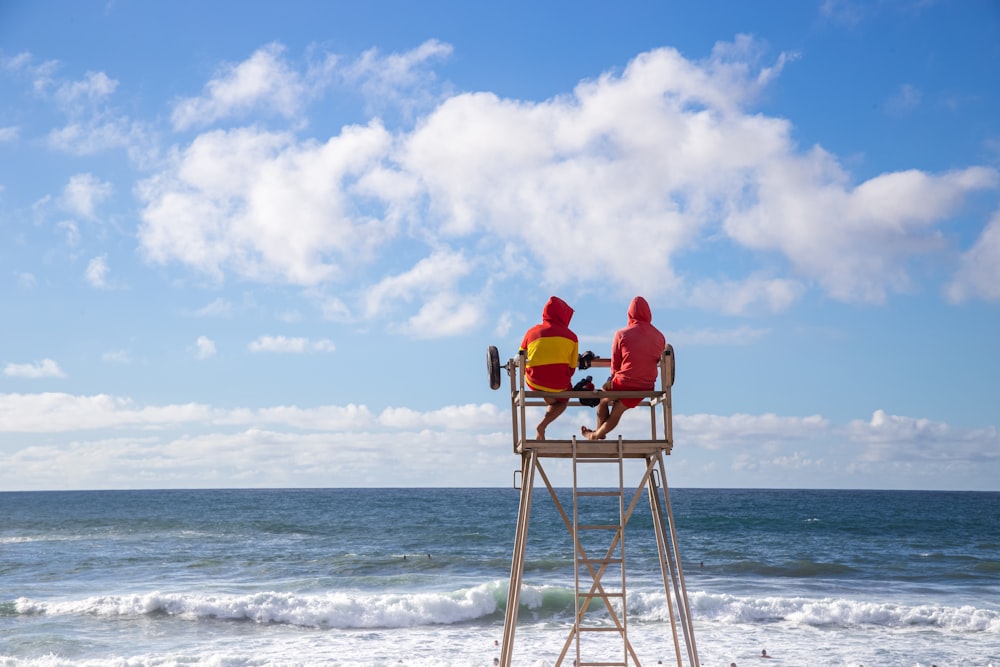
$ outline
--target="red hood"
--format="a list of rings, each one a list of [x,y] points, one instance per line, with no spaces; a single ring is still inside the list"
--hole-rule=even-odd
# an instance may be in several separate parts
[[[543,322],[550,322],[566,326],[568,326],[575,310],[559,297],[551,296],[543,308],[542,317]]]
[[[646,300],[641,296],[636,296],[631,302],[628,311],[628,318],[630,323],[635,322],[651,322],[651,310]]]

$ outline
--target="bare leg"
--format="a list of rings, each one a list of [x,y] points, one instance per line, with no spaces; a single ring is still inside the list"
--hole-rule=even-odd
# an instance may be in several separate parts
[[[602,399],[601,403],[598,408],[598,422],[596,430],[591,430],[585,427],[580,428],[583,436],[591,440],[605,439],[608,433],[617,426],[622,416],[629,408],[625,407],[621,401],[616,401],[612,402],[607,399]],[[607,402],[612,404],[609,410]]]
[[[557,418],[563,413],[568,405],[568,402],[560,402],[556,399],[546,398],[547,408],[542,420],[536,428],[536,440],[545,440],[545,432],[547,427]]]
[[[600,429],[601,425],[606,422],[611,410],[610,405],[614,402],[607,398],[602,398],[599,403],[596,410],[597,416],[597,425],[596,429]],[[585,426],[581,426],[581,433],[584,438],[593,440],[598,439],[595,435],[596,431]]]

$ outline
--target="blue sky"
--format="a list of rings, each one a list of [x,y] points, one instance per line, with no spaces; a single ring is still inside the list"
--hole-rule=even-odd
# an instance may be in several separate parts
[[[552,293],[571,303],[582,348],[606,355],[632,296],[643,294],[676,353],[675,440],[667,471],[674,487],[914,488],[1000,490],[1000,7],[993,1],[585,2],[212,2],[177,8],[174,2],[6,1],[0,13],[0,490],[85,488],[401,486],[506,486],[519,462],[511,452],[509,403],[489,388],[484,358],[490,344],[508,359]],[[566,437],[594,419],[592,410],[574,407],[550,428],[550,437]],[[633,414],[621,423],[626,436],[646,426]]]

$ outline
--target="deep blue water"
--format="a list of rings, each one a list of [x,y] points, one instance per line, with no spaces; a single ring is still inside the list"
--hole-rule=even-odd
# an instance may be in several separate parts
[[[514,489],[315,489],[0,493],[0,665],[361,664],[491,664],[493,639],[501,635],[518,501]],[[703,664],[756,655],[764,641],[779,664],[894,665],[1000,665],[1000,493],[944,492],[673,489],[670,495]],[[551,664],[550,643],[557,652],[572,604],[571,541],[545,490],[536,488],[531,517],[520,637],[534,656],[524,664]],[[658,628],[664,621],[664,598],[648,510],[638,511],[628,526],[630,613],[637,627]],[[655,640],[644,641],[643,648],[656,653]]]

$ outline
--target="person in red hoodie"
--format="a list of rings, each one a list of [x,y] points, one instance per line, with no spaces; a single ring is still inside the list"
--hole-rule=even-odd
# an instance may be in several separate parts
[[[604,388],[613,391],[649,391],[654,389],[660,360],[666,345],[665,337],[651,322],[651,311],[646,299],[637,295],[631,302],[628,309],[628,326],[617,331],[613,339],[611,363],[611,378]],[[584,437],[591,440],[604,439],[609,431],[616,427],[625,411],[639,404],[642,398],[624,398],[615,400],[602,398],[597,408],[597,426],[595,430],[581,425],[581,432]]]
[[[525,334],[519,350],[526,354],[525,382],[531,390],[550,392],[569,391],[572,387],[572,376],[578,364],[578,338],[568,327],[574,311],[567,303],[558,297],[551,296],[542,310],[542,322],[530,328]],[[544,398],[548,408],[536,429],[536,440],[544,440],[546,428],[567,408],[568,398]]]

